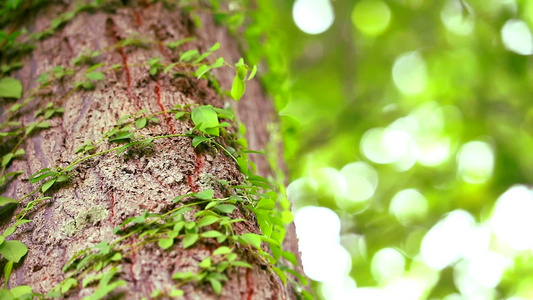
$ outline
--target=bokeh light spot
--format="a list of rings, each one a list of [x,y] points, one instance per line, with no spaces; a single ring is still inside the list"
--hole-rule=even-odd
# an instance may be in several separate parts
[[[504,25],[501,30],[502,40],[505,47],[509,50],[522,55],[529,55],[533,54],[533,37],[531,32],[528,26],[524,21],[516,19],[512,19],[507,21]]]
[[[367,131],[363,136],[361,140],[361,148],[364,155],[371,160],[377,163],[383,164],[394,163],[401,159],[410,149],[411,138],[409,134],[403,130],[383,128],[374,128]]]
[[[396,86],[400,91],[402,93],[406,95],[416,95],[422,92],[426,88],[428,77],[427,65],[421,55],[417,52],[409,52],[404,54],[403,54],[397,58],[393,65],[392,72],[393,80]]]
[[[363,162],[355,162],[347,165],[340,171],[346,183],[346,192],[344,196],[336,199],[337,205],[341,208],[348,209],[353,205],[366,200],[373,196],[378,184],[378,175],[374,168],[368,164]]]
[[[333,8],[329,0],[296,0],[293,7],[293,17],[296,24],[303,32],[310,34],[319,34],[324,32],[332,26],[334,19],[334,13]]]
[[[405,265],[405,259],[403,255],[395,249],[391,248],[385,248],[380,250],[373,256],[371,264],[371,271],[374,278],[377,281],[381,283],[385,283],[390,280],[400,276],[404,273]]]
[[[472,33],[474,26],[474,20],[473,11],[470,7],[465,1],[461,3],[461,2],[454,0],[448,0],[445,5],[441,12],[441,19],[446,28],[452,32],[459,35],[468,35]]]
[[[352,12],[352,21],[356,28],[366,35],[373,36],[381,35],[387,28],[391,19],[391,12],[387,4],[379,0],[364,0],[356,3],[356,4]]]
[[[494,162],[494,155],[492,149],[488,143],[479,141],[467,142],[462,146],[458,154],[458,168],[459,176],[465,181],[471,183],[482,183],[488,180],[492,174]]]
[[[517,185],[512,187],[500,196],[497,201],[489,221],[491,227],[498,240],[514,249],[519,250],[533,249],[533,234],[530,232],[533,227],[533,219],[531,215],[533,211],[533,191],[522,185]]]
[[[428,204],[426,199],[421,193],[414,189],[407,189],[399,192],[395,195],[390,203],[389,212],[395,216],[398,220],[398,221],[404,225],[407,225],[414,221],[422,219],[425,217],[428,211]]]
[[[429,266],[437,270],[440,270],[459,259],[468,251],[469,243],[471,236],[471,231],[474,226],[475,222],[473,218],[467,211],[457,210],[449,213],[446,217],[431,228],[422,241],[420,253],[423,261]]]

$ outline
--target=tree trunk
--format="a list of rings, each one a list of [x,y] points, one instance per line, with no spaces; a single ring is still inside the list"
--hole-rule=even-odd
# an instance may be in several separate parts
[[[80,12],[49,36],[37,42],[33,52],[23,58],[24,67],[11,75],[22,82],[25,95],[32,89],[38,89],[35,100],[22,110],[18,118],[25,127],[35,121],[34,112],[49,102],[66,109],[62,115],[57,114],[49,120],[50,128],[32,134],[24,141],[25,156],[12,161],[8,171],[20,170],[25,172],[4,187],[3,195],[20,200],[37,186],[27,181],[29,176],[44,168],[65,167],[76,159],[75,149],[89,141],[97,141],[118,122],[120,117],[145,109],[148,114],[169,110],[176,105],[211,105],[218,108],[224,107],[224,100],[211,81],[191,75],[172,76],[161,71],[151,76],[146,61],[158,56],[164,66],[179,60],[181,53],[194,49],[202,53],[218,41],[222,46],[215,55],[235,64],[241,56],[236,43],[223,27],[215,25],[210,13],[198,9],[196,24],[188,13],[173,4],[142,2],[135,4],[125,1],[106,5],[106,9],[94,9]],[[15,264],[7,288],[27,284],[37,293],[47,293],[74,271],[61,270],[75,253],[104,241],[110,242],[118,238],[113,229],[128,218],[141,215],[147,210],[152,213],[161,214],[194,200],[186,198],[175,204],[171,201],[177,196],[213,189],[215,198],[228,197],[233,190],[221,184],[220,180],[235,184],[243,182],[243,176],[233,159],[220,148],[202,145],[193,148],[190,137],[172,137],[154,140],[152,148],[126,152],[118,155],[114,151],[83,161],[70,173],[68,181],[54,184],[44,195],[51,196],[31,209],[26,217],[33,222],[19,226],[11,237],[24,243],[30,250],[20,263]],[[125,284],[113,290],[110,295],[126,299],[150,298],[159,292],[160,297],[167,298],[178,283],[171,276],[178,272],[200,272],[199,264],[220,246],[230,245],[240,260],[251,264],[254,268],[232,267],[223,273],[228,277],[219,296],[209,282],[190,282],[179,286],[184,292],[184,299],[296,299],[293,289],[282,282],[266,261],[256,254],[253,247],[205,238],[184,250],[179,236],[168,250],[164,250],[156,243],[141,243],[140,235],[132,235],[118,244],[124,256],[116,263],[118,271],[112,282],[124,280]],[[247,82],[245,97],[234,107],[239,118],[246,126],[249,148],[255,150],[264,149],[268,141],[267,123],[273,120],[274,111],[257,81]],[[188,117],[176,120],[172,114],[158,114],[158,122],[139,130],[137,134],[143,137],[184,134],[195,126]],[[32,33],[46,29],[52,19],[73,9],[74,3],[55,3],[47,5],[34,14],[27,15],[23,25]],[[237,209],[227,216],[247,221],[232,223],[235,234],[260,233],[255,217],[244,205],[237,205]],[[98,280],[82,289],[82,279],[100,272],[75,275],[79,285],[61,296],[74,300],[88,296],[98,289]],[[101,63],[106,64],[99,69],[106,75],[104,80],[94,82],[94,89],[72,88],[76,82],[83,82],[89,66]],[[55,66],[65,66],[75,71],[43,89],[36,80]],[[230,67],[214,70],[222,89],[229,90],[235,72]],[[91,64],[72,66],[72,60],[87,51],[100,51]],[[19,203],[9,219],[4,213],[2,229],[13,224],[14,217],[28,202],[36,197],[37,193]],[[267,160],[258,154],[253,157],[260,175],[266,176],[269,172]],[[166,43],[186,38],[195,37],[194,41],[183,44],[177,50],[166,47]],[[132,37],[151,41],[132,45],[117,44]],[[287,231],[288,247],[295,250],[294,229]],[[189,222],[205,205],[183,214]],[[115,147],[107,142],[98,146],[100,151]],[[189,74],[192,70],[177,66],[182,73]],[[4,111],[13,104],[4,102]],[[8,143],[5,153],[14,146]],[[238,130],[230,127],[227,132]],[[222,138],[215,138],[222,145]]]

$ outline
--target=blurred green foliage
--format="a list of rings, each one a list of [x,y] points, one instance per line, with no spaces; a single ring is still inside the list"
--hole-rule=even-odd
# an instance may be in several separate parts
[[[531,33],[533,26],[533,1],[521,0],[363,0],[359,1],[297,0],[311,2],[329,2],[334,10],[334,23],[325,32],[315,35],[306,34],[296,26],[293,16],[294,1],[273,1],[259,0],[254,14],[255,22],[247,28],[247,38],[251,41],[266,38],[262,43],[249,42],[252,60],[266,55],[264,84],[274,97],[281,116],[286,159],[291,180],[304,179],[304,184],[298,184],[298,196],[292,199],[296,208],[311,205],[325,206],[336,212],[342,221],[341,237],[354,233],[364,238],[366,249],[361,257],[352,256],[351,275],[359,287],[384,285],[371,273],[371,259],[382,248],[394,248],[405,256],[407,269],[419,258],[421,242],[428,231],[449,212],[460,209],[470,213],[479,225],[488,224],[496,200],[515,184],[531,185],[533,181],[533,69]],[[486,299],[503,299],[514,296],[526,299],[533,295],[532,250],[505,252],[497,238],[491,235],[490,250],[516,262],[506,267],[502,278]],[[333,174],[352,162],[364,162],[378,173],[379,183],[369,199],[351,205],[338,197],[350,198],[350,182],[340,183]],[[441,298],[454,293],[462,294],[463,299],[474,299],[458,286],[458,263],[454,262],[438,272],[438,279],[422,294],[421,298]],[[390,204],[397,192],[412,188],[421,194],[428,210],[407,207],[405,214],[418,217],[403,223]]]

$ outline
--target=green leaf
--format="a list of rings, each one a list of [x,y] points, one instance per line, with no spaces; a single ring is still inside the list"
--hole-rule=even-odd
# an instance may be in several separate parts
[[[12,240],[10,241],[6,241],[0,245],[0,254],[9,261],[14,261],[12,262],[18,263],[20,260],[28,251],[27,247],[21,242],[17,240]]]
[[[184,237],[183,242],[183,248],[185,249],[191,246],[198,240],[199,236],[198,234],[192,233],[193,234],[188,234]]]
[[[124,140],[132,138],[134,135],[134,133],[132,132],[120,132],[113,137],[109,139],[110,142]]]
[[[56,181],[57,179],[55,178],[53,178],[51,179],[45,183],[43,185],[41,189],[43,193],[47,191],[47,190],[51,188]]]
[[[208,257],[206,258],[199,263],[199,266],[202,268],[207,268],[211,267],[211,259]]]
[[[200,144],[206,141],[213,139],[214,138],[209,138],[201,136],[195,136],[192,141],[192,144],[195,148]]]
[[[9,283],[10,275],[11,275],[14,262],[15,261],[8,261],[5,266],[4,269],[4,277],[5,283],[3,284],[7,285],[8,281]],[[0,297],[0,299],[4,299],[2,298]]]
[[[273,266],[272,268],[277,275],[278,275],[285,285],[287,284],[287,279],[285,274],[282,270],[278,268]]]
[[[236,207],[234,205],[230,204],[220,204],[216,206],[215,205],[215,210],[220,211],[220,212],[229,214],[233,212],[233,211]]]
[[[250,74],[247,80],[250,80],[254,78],[256,74],[257,70],[257,66],[255,65],[254,65]]]
[[[86,74],[85,75],[86,78],[92,80],[96,81],[100,81],[105,79],[105,75],[102,72],[94,71]]]
[[[172,278],[175,279],[179,279],[186,280],[190,278],[195,276],[195,274],[191,271],[187,271],[189,272],[179,272],[172,275]]]
[[[223,118],[233,120],[234,118],[234,113],[232,111],[224,109],[222,109],[214,107],[214,109],[217,113],[217,115],[221,118]]]
[[[206,205],[205,209],[207,210],[217,205],[218,202],[216,201],[212,201]]]
[[[165,75],[167,73],[173,68],[181,62],[175,62],[171,64],[166,67],[165,67],[164,71]]]
[[[78,283],[76,279],[72,278],[69,278],[67,279],[61,283],[61,293],[63,294],[67,292],[73,287],[78,286]]]
[[[8,197],[0,196],[0,206],[4,206],[5,205],[14,203],[18,203],[18,200],[14,199]]]
[[[233,81],[233,82],[230,93],[232,98],[236,101],[239,101],[244,94],[245,92],[245,81],[237,75],[236,75]]]
[[[212,231],[208,231],[201,234],[201,237],[206,238],[217,238],[225,235],[221,233],[220,232],[215,230],[210,230]]]
[[[254,267],[250,264],[242,261],[233,261],[232,260],[231,265],[241,267],[252,268]]]
[[[141,129],[145,127],[147,123],[147,118],[140,118],[135,121],[135,126],[139,129]]]
[[[214,194],[214,190],[210,189],[208,190],[206,190],[196,193],[195,197],[199,199],[205,200],[209,200],[213,198]]]
[[[288,261],[292,263],[295,266],[299,265],[298,264],[296,256],[291,252],[287,251],[282,251],[281,255]]]
[[[198,128],[202,132],[213,135],[218,136],[219,134],[219,128],[216,126],[219,126],[219,122],[218,117],[216,112],[212,106],[201,106],[193,109],[191,116],[194,123]]]
[[[180,40],[168,43],[167,46],[168,47],[172,49],[176,48],[181,45],[188,42],[195,40],[195,38],[193,37],[189,37]]]
[[[213,52],[219,49],[220,47],[220,45],[217,41],[213,46],[208,49],[209,52]]]
[[[216,222],[220,219],[219,217],[210,215],[211,216],[206,216],[198,221],[197,222],[197,227],[202,227],[210,225]]]
[[[247,244],[251,245],[256,248],[259,249],[261,249],[261,242],[262,240],[260,235],[251,233],[245,233],[238,237]]]
[[[228,247],[226,246],[222,246],[218,248],[213,252],[213,256],[227,254],[232,252],[232,250]]]
[[[23,286],[17,286],[11,289],[10,290],[13,296],[17,299],[23,298],[24,295],[28,295],[29,296],[33,293],[32,288],[26,285],[21,285]]]
[[[222,286],[220,282],[220,281],[217,280],[213,278],[210,278],[210,282],[213,289],[216,293],[218,295],[220,295],[222,290]]]
[[[195,74],[199,80],[200,77],[211,69],[209,66],[205,65],[200,65],[202,66],[199,66],[195,73]]]
[[[0,80],[0,97],[7,98],[14,98],[18,99],[21,97],[22,93],[22,85],[19,80],[9,77],[5,77]]]
[[[5,289],[0,289],[0,299],[5,300],[12,300],[16,299],[9,290]]]
[[[184,295],[184,291],[180,289],[176,289],[172,290],[169,294],[169,296],[174,297],[180,297]]]
[[[9,154],[4,155],[2,161],[1,166],[4,167],[8,165],[14,156],[14,154],[12,153],[7,153]]]
[[[182,61],[187,62],[194,58],[194,57],[198,55],[198,51],[196,50],[190,50],[180,55],[180,59],[178,60]]]
[[[256,209],[271,210],[273,210],[275,206],[275,202],[269,198],[265,198],[261,200],[260,200],[258,204],[256,205]]]
[[[169,248],[173,245],[174,241],[174,239],[170,238],[163,238],[158,241],[158,245],[163,249],[165,249],[165,250]]]
[[[185,112],[179,111],[181,112],[176,112],[174,116],[176,118],[174,119],[178,119],[181,118],[184,114],[185,116]]]

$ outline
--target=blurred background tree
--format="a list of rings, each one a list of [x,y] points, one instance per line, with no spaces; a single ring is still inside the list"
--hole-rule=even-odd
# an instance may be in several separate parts
[[[268,72],[263,78],[266,87],[274,96],[281,116],[286,158],[290,177],[287,193],[293,205],[305,272],[312,280],[317,297],[329,299],[533,299],[533,93],[533,37],[533,0],[362,0],[358,1],[336,0],[259,0],[253,15],[256,21],[246,29],[252,61],[265,54]]]

